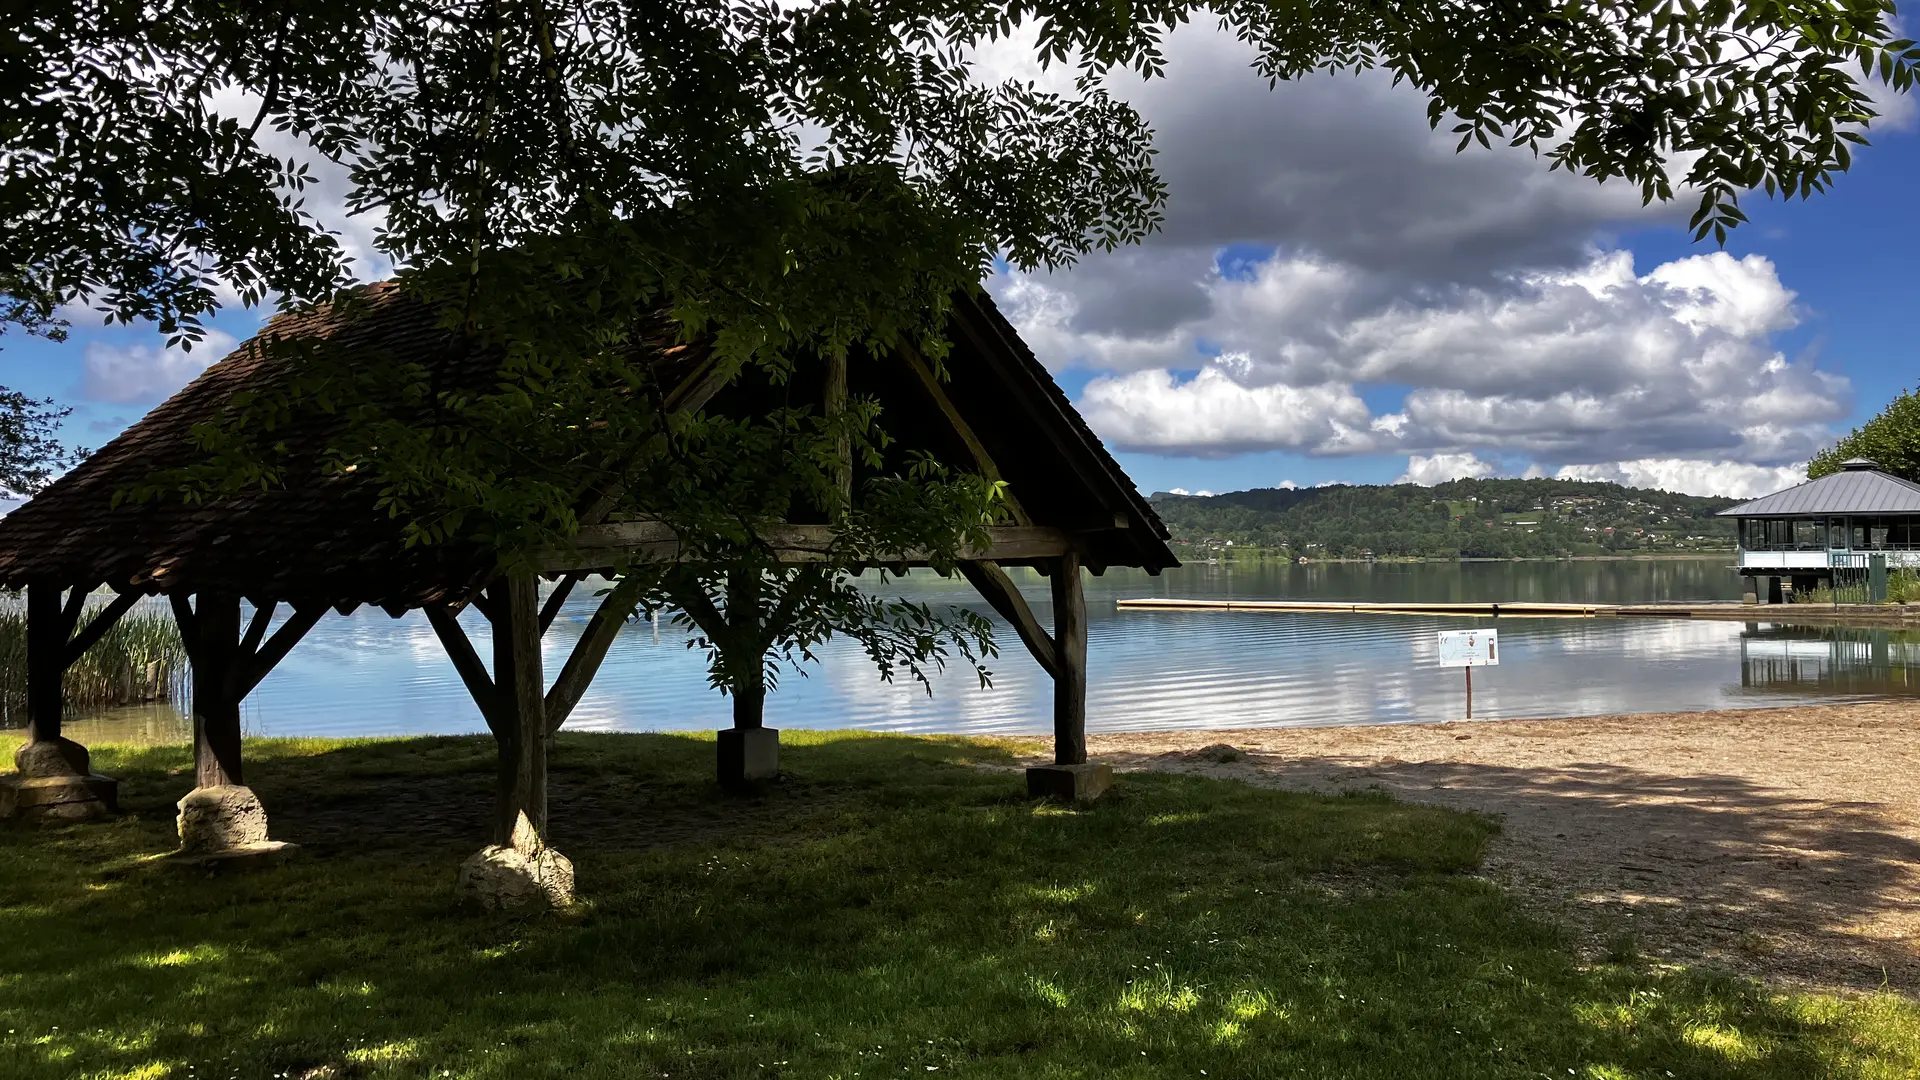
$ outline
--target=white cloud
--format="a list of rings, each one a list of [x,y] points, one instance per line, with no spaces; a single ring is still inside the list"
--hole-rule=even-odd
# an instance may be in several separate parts
[[[1549,171],[1528,151],[1499,146],[1456,154],[1452,135],[1428,128],[1421,93],[1376,75],[1304,78],[1272,89],[1249,70],[1251,52],[1228,36],[1195,24],[1167,36],[1167,79],[1144,81],[1118,74],[1107,83],[1153,124],[1169,195],[1164,229],[1137,248],[1093,255],[1059,274],[1000,275],[988,284],[1047,366],[1096,371],[1080,402],[1099,433],[1124,450],[1216,457],[1270,449],[1322,456],[1396,454],[1429,463],[1503,461],[1543,477],[1568,466],[1622,472],[1630,463],[1695,461],[1713,486],[1763,483],[1832,440],[1832,425],[1851,412],[1851,385],[1811,356],[1785,356],[1772,339],[1801,321],[1794,294],[1768,258],[1706,251],[1641,270],[1612,237],[1619,231],[1683,223],[1694,196],[1681,189],[1671,205],[1641,206],[1636,188]],[[987,64],[1030,64],[1030,55],[1013,47]],[[1064,80],[1072,73],[1007,69],[1002,75]],[[1894,124],[1911,121],[1909,101],[1889,98]],[[1722,467],[1762,469],[1743,478]]]
[[[1758,466],[1729,460],[1710,461],[1670,459],[1644,459],[1562,467],[1555,476],[1560,479],[1612,482],[1634,487],[1651,488],[1702,496],[1721,496],[1744,499],[1756,498],[1804,482],[1806,478],[1806,463],[1777,467]]]
[[[1471,453],[1442,453],[1429,456],[1414,455],[1409,457],[1408,468],[1394,483],[1409,483],[1428,486],[1464,478],[1485,478],[1495,474],[1495,467]]]
[[[1150,370],[1095,379],[1085,387],[1079,406],[1093,428],[1120,446],[1216,456],[1241,450],[1272,447],[1305,448],[1321,446],[1339,436],[1344,426],[1368,422],[1367,406],[1349,387],[1334,385],[1299,387],[1284,385],[1246,387],[1227,373],[1239,365],[1235,357],[1221,357],[1190,379],[1179,381],[1167,370]]]
[[[1090,362],[1119,372],[1089,382],[1081,403],[1095,429],[1122,448],[1213,456],[1281,448],[1318,455],[1397,453],[1425,455],[1502,451],[1556,464],[1689,457],[1778,465],[1803,460],[1832,437],[1828,425],[1848,413],[1850,384],[1808,359],[1789,360],[1769,340],[1798,321],[1795,298],[1768,259],[1715,252],[1678,259],[1637,275],[1630,252],[1596,252],[1579,268],[1517,273],[1500,285],[1401,296],[1367,273],[1317,258],[1276,253],[1238,277],[1213,271],[1200,285],[1208,301],[1200,315],[1149,337],[1074,331],[1076,295],[1032,278],[1004,290],[1013,316],[1051,364]],[[1359,387],[1406,387],[1399,409],[1374,414],[1363,405]],[[1199,373],[1183,380],[1172,372],[1195,366]],[[1203,356],[1202,343],[1225,351]]]
[[[190,351],[147,344],[116,346],[97,340],[86,344],[83,379],[79,394],[88,400],[116,404],[148,404],[164,399],[198,375],[205,367],[234,350],[239,343],[231,335],[216,329],[208,329],[204,339]]]

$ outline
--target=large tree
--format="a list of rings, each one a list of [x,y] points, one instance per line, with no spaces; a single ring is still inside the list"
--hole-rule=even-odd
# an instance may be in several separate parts
[[[375,245],[407,291],[495,368],[484,381],[447,387],[425,366],[279,343],[295,376],[271,393],[238,395],[195,434],[207,462],[130,494],[157,498],[283,480],[275,433],[296,411],[319,409],[340,417],[329,466],[375,479],[415,540],[481,542],[498,549],[521,625],[533,552],[568,543],[585,517],[624,515],[667,520],[704,562],[657,583],[700,623],[720,685],[751,698],[764,683],[768,653],[805,649],[823,631],[861,633],[881,661],[937,661],[941,641],[965,649],[970,625],[862,603],[846,579],[893,544],[951,552],[995,508],[978,478],[935,475],[886,454],[885,418],[846,392],[851,363],[925,363],[940,372],[948,307],[1002,257],[1018,268],[1063,267],[1089,251],[1137,242],[1158,224],[1166,193],[1153,167],[1152,132],[1102,85],[1115,68],[1160,75],[1162,36],[1192,16],[1213,17],[1259,49],[1258,70],[1276,81],[1323,69],[1384,68],[1423,91],[1464,148],[1498,139],[1544,152],[1551,166],[1636,185],[1650,201],[1698,188],[1698,234],[1724,236],[1747,189],[1803,195],[1827,186],[1874,115],[1871,79],[1906,90],[1920,52],[1891,34],[1892,0],[1380,0],[1372,3],[1158,0],[496,0],[15,0],[0,55],[0,319],[48,320],[76,301],[191,341],[224,295],[296,307],[340,298],[353,279],[343,247],[306,203],[320,166],[345,173],[344,208],[378,221]],[[712,350],[720,378],[764,383],[764,406],[729,424],[669,404],[651,363],[663,336]],[[972,61],[981,45],[1028,33],[1041,59],[1079,72],[1066,91],[982,78]],[[761,529],[780,516],[838,525],[842,538],[811,572],[774,559]],[[767,461],[778,479],[738,502],[728,490]],[[502,743],[503,770],[540,759]]]
[[[58,407],[50,399],[36,400],[23,393],[0,386],[0,499],[23,499],[31,497],[57,472],[72,464],[78,455],[61,444],[56,436],[61,422],[72,410]]]
[[[1875,461],[1882,470],[1909,480],[1920,481],[1920,392],[1906,391],[1893,399],[1880,413],[1813,457],[1808,464],[1808,478],[1814,479],[1840,471],[1843,462],[1857,457]]]
[[[1213,18],[1258,49],[1257,69],[1277,81],[1324,69],[1384,68],[1423,91],[1464,148],[1498,139],[1542,152],[1551,166],[1636,185],[1650,201],[1698,190],[1697,232],[1717,236],[1740,222],[1739,195],[1753,189],[1803,196],[1828,185],[1873,117],[1876,83],[1907,90],[1920,51],[1892,34],[1892,0],[1513,0],[1334,3],[1030,0],[337,0],[21,0],[1,51],[0,318],[32,323],[78,301],[191,340],[223,296],[295,306],[329,300],[354,281],[343,247],[305,201],[322,166],[344,174],[344,208],[378,221],[375,245],[405,286],[499,368],[486,385],[447,390],[418,368],[312,355],[282,393],[246,398],[199,432],[208,466],[156,482],[146,497],[277,480],[273,433],[293,409],[331,409],[343,418],[332,466],[375,476],[417,540],[481,539],[512,563],[575,532],[583,508],[682,521],[716,566],[767,568],[753,537],[731,529],[709,489],[638,484],[665,458],[698,472],[801,420],[786,412],[697,443],[650,385],[633,345],[661,332],[708,343],[729,377],[750,369],[775,385],[801,371],[919,353],[938,370],[947,306],[1000,256],[1019,268],[1065,266],[1088,251],[1134,243],[1157,226],[1164,197],[1146,124],[1102,85],[1114,69],[1161,74],[1163,35],[1192,17]],[[982,78],[973,60],[981,46],[1012,37],[1079,75],[1066,91]],[[922,504],[875,509],[950,535],[974,514],[925,490]],[[798,443],[786,459],[816,473],[847,470],[848,439]],[[813,519],[854,523],[849,496],[799,500]],[[862,403],[815,398],[817,419]],[[945,505],[950,516],[935,529],[923,511]]]

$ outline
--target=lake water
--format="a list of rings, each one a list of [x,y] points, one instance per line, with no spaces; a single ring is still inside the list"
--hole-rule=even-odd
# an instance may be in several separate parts
[[[1515,619],[1116,610],[1114,601],[1125,597],[1635,602],[1737,599],[1740,581],[1720,559],[1469,564],[1193,565],[1155,577],[1119,569],[1089,580],[1089,728],[1098,731],[1441,721],[1463,715],[1463,672],[1436,666],[1436,630],[1496,625],[1501,633],[1501,665],[1474,674],[1474,717],[1491,719],[1781,705],[1920,692],[1920,635],[1900,631],[1798,627],[1780,623],[1646,619]],[[243,718],[251,734],[336,736],[482,732],[486,729],[424,618],[367,610],[324,620],[246,701]],[[1051,683],[1002,624],[991,688],[981,689],[969,668],[936,677],[932,697],[915,685],[887,685],[850,643],[831,642],[804,675],[787,671],[766,705],[769,726],[975,733],[1049,732]],[[687,647],[689,634],[666,621],[628,625],[568,725],[569,730],[686,730],[727,726],[730,703],[706,685],[703,657]],[[81,739],[180,739],[186,727],[174,709],[125,709],[70,725]],[[551,678],[590,616],[597,600],[583,587],[548,634],[546,664]],[[895,589],[913,599],[987,610],[964,583],[919,572]],[[1013,572],[1043,620],[1049,618],[1045,578]],[[469,612],[467,630],[487,657],[485,623]]]

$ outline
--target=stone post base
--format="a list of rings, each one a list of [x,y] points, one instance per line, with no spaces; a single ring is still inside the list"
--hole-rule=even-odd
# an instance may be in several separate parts
[[[84,746],[62,737],[23,744],[15,753],[16,773],[0,777],[0,818],[71,821],[98,820],[117,814],[117,779],[91,772],[89,755]]]
[[[100,774],[77,776],[31,777],[10,774],[0,777],[0,818],[55,821],[91,821],[109,819],[117,814],[117,780]]]
[[[195,788],[179,801],[177,823],[181,846],[172,856],[176,861],[193,864],[258,864],[282,862],[297,850],[295,845],[269,840],[266,811],[250,788],[236,785]]]
[[[777,778],[779,771],[779,730],[763,727],[747,729],[724,729],[717,732],[718,748],[717,754],[719,782],[724,786],[736,786],[755,781]]]
[[[493,845],[483,849],[464,861],[459,871],[458,890],[462,901],[490,910],[514,911],[550,907],[564,907],[573,901],[574,874],[572,862],[542,841],[523,812],[519,817],[510,845]]]
[[[1096,800],[1112,786],[1112,771],[1109,763],[1089,762],[1084,764],[1063,765],[1059,764],[1031,767],[1026,770],[1029,798],[1058,798],[1082,802]]]

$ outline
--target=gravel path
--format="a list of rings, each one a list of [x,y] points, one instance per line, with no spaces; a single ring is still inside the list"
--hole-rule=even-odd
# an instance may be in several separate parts
[[[1135,733],[1091,736],[1091,755],[1121,768],[1193,772],[1288,788],[1332,792],[1378,787],[1405,799],[1488,813],[1503,820],[1503,834],[1489,856],[1488,873],[1538,908],[1565,920],[1590,954],[1630,947],[1650,958],[1718,966],[1792,985],[1851,990],[1891,989],[1920,997],[1920,703],[1883,702],[1834,706],[1449,724]],[[1221,751],[1201,752],[1220,743],[1244,753],[1240,761]]]

